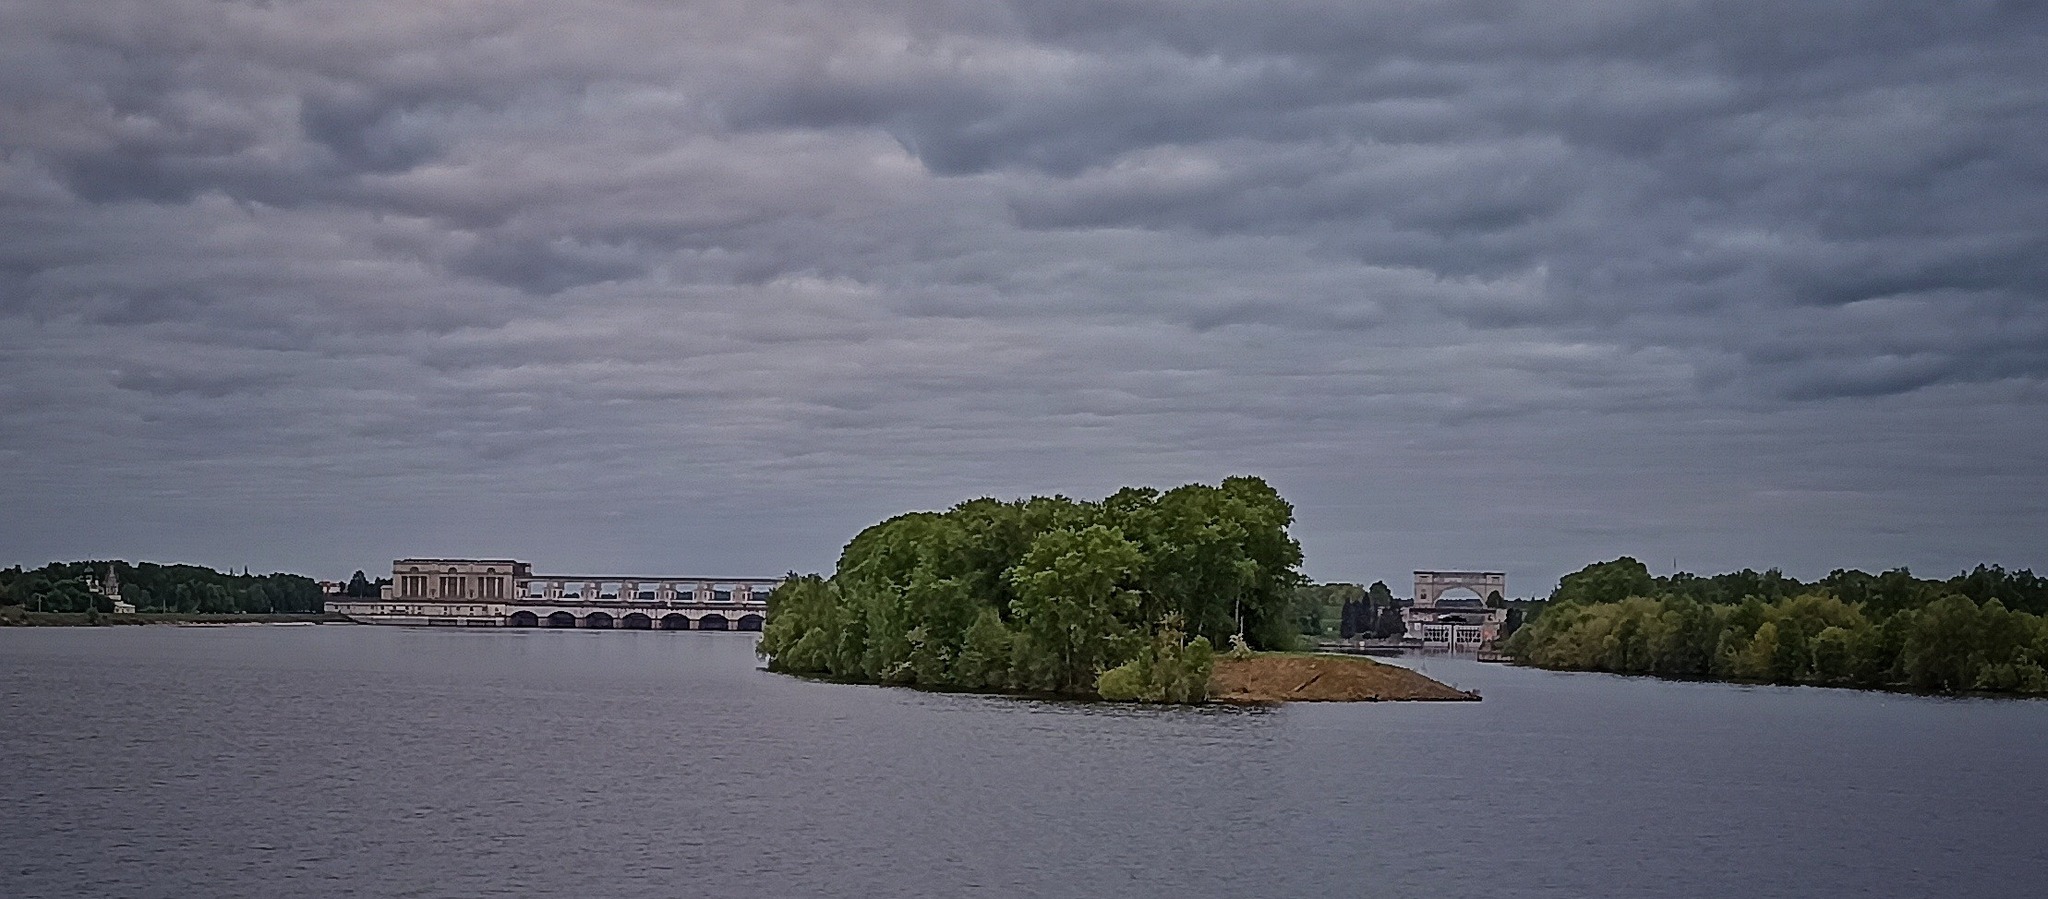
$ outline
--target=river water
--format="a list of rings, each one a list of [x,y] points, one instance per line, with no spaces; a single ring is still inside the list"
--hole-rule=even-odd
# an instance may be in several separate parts
[[[758,671],[751,633],[464,631],[326,626],[0,630],[0,897],[556,896],[588,897],[1015,896],[1273,897],[1286,896],[1482,897],[2038,896],[2048,888],[2048,702],[1939,699],[1804,688],[1757,688],[1532,671],[1429,656],[1403,661],[1486,697],[1482,703],[1297,705],[1274,709],[1159,709],[1033,701],[806,682]]]

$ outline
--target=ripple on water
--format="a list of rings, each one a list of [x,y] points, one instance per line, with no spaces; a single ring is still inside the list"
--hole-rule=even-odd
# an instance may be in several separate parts
[[[583,896],[1498,896],[2023,895],[2048,879],[2041,853],[2048,790],[2034,774],[2048,734],[2048,702],[1960,703],[1840,691],[1751,689],[1423,661],[1431,676],[1484,693],[1485,702],[1178,709],[1018,699],[808,682],[759,671],[750,634],[466,632],[328,627],[0,630],[0,799],[9,854],[0,895],[18,897],[579,895]]]

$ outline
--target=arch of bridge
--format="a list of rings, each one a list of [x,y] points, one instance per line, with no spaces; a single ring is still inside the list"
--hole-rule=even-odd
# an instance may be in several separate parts
[[[540,610],[520,609],[505,616],[501,623],[506,627],[597,629],[717,630],[761,631],[765,624],[765,616],[758,611],[742,609],[694,610],[641,610],[556,608],[550,612],[544,607]]]
[[[1449,571],[1419,571],[1415,573],[1414,608],[1434,608],[1446,592],[1459,589],[1469,590],[1481,598],[1483,605],[1486,600],[1506,597],[1505,573],[1499,572]]]

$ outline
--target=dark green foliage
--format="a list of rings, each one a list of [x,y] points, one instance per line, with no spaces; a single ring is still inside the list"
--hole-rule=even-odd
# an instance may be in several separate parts
[[[1366,598],[1369,603],[1375,606],[1382,606],[1391,608],[1397,606],[1398,602],[1387,585],[1384,581],[1376,581],[1366,590]]]
[[[965,689],[1001,689],[1012,682],[1011,661],[1015,637],[1003,623],[999,615],[993,607],[981,609],[974,623],[966,633],[961,650],[954,662],[951,682]]]
[[[1804,585],[1774,568],[1761,573],[1748,569],[1735,572],[1704,577],[1682,572],[1670,576],[1650,579],[1644,570],[1642,586],[1627,595],[1685,596],[1697,602],[1713,604],[1738,603],[1752,596],[1770,602],[1789,597],[1805,589]]]
[[[911,513],[871,526],[849,541],[831,578],[792,578],[771,595],[769,620],[759,648],[773,670],[942,688],[1094,693],[1102,673],[1147,658],[1137,682],[1141,697],[1184,695],[1175,679],[1152,673],[1180,666],[1182,655],[1161,652],[1162,622],[1171,622],[1176,646],[1195,656],[1240,631],[1262,648],[1289,648],[1303,619],[1298,600],[1300,547],[1287,532],[1293,509],[1259,478],[1230,478],[1218,486],[1190,485],[1163,492],[1131,487],[1093,504],[1055,496],[1008,502],[984,498],[965,502],[944,513]]]
[[[1149,645],[1123,664],[1102,672],[1095,685],[1099,695],[1107,700],[1174,703],[1199,702],[1207,698],[1208,684],[1214,668],[1214,649],[1205,638],[1197,637],[1188,642],[1173,615],[1160,625]]]
[[[378,583],[370,580],[362,570],[357,570],[353,574],[344,588],[344,595],[353,598],[376,598],[379,594]],[[387,583],[389,579],[379,579]]]
[[[119,580],[122,597],[143,612],[268,613],[307,613],[323,611],[324,598],[315,580],[293,574],[235,575],[197,566],[97,561],[55,562],[29,572],[16,567],[0,571],[0,605],[17,605],[48,612],[112,612],[112,600],[93,594],[88,585],[91,580],[104,578],[111,564]]]
[[[1610,562],[1596,563],[1562,578],[1551,598],[1553,602],[1588,602],[1592,603],[1617,602],[1635,596],[1649,595],[1655,585],[1644,563],[1633,558],[1624,556]]]
[[[1305,584],[1294,589],[1292,614],[1299,634],[1318,636],[1335,633],[1350,638],[1357,629],[1355,619],[1366,595],[1365,589],[1356,584],[1344,583]]]
[[[1502,637],[1509,637],[1522,626],[1526,619],[1526,612],[1522,606],[1511,604],[1503,621],[1500,630]]]
[[[1553,603],[1510,636],[1504,648],[1517,659],[1543,667],[1691,678],[1929,690],[2048,693],[2048,621],[2031,612],[2010,610],[2001,597],[2031,604],[2037,578],[1982,567],[1945,583],[1914,578],[1902,568],[1876,575],[1840,570],[1809,586],[1775,572],[1656,578],[1643,593],[1612,599],[1618,583],[1643,584],[1631,559],[1595,565],[1569,578],[1573,599]]]
[[[1354,637],[1376,639],[1401,635],[1404,629],[1400,604],[1383,581],[1376,581],[1368,588],[1362,589],[1350,584],[1319,585],[1303,588],[1310,591],[1322,591],[1343,597],[1337,633],[1342,638],[1349,639]]]
[[[1980,565],[1972,571],[1963,573],[1945,583],[1946,588],[1980,603],[1996,600],[2009,609],[2038,616],[2048,615],[2048,578],[2034,575],[2030,570],[2007,572],[2001,567]]]
[[[1024,637],[1038,651],[1049,655],[1054,674],[1048,686],[1056,692],[1081,692],[1091,685],[1099,671],[1131,656],[1144,637],[1133,627],[1143,600],[1133,586],[1145,559],[1141,552],[1116,529],[1095,525],[1080,531],[1054,530],[1041,535],[1008,575],[1018,594],[1011,607]]]
[[[2003,607],[1982,609],[1965,597],[1950,596],[1932,603],[1915,613],[1909,626],[1900,660],[1909,684],[1917,688],[1946,691],[1967,689],[1975,682],[1978,669],[1986,659],[1979,658],[1988,611],[2003,617]]]

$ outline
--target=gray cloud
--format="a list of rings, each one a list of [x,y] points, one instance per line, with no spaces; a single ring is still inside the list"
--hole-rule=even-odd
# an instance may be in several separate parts
[[[1413,566],[1506,565],[1526,593],[1581,563],[1624,553],[1700,566],[1912,565],[1937,572],[1985,560],[2038,568],[2048,351],[2048,15],[2037,4],[1429,3],[928,2],[659,4],[63,3],[20,0],[0,8],[0,446],[1,562],[95,555],[148,556],[339,574],[408,552],[514,552],[547,566],[750,571],[828,566],[843,538],[876,517],[982,494],[1102,494],[1118,486],[1263,473],[1299,504],[1313,576],[1397,580]]]

